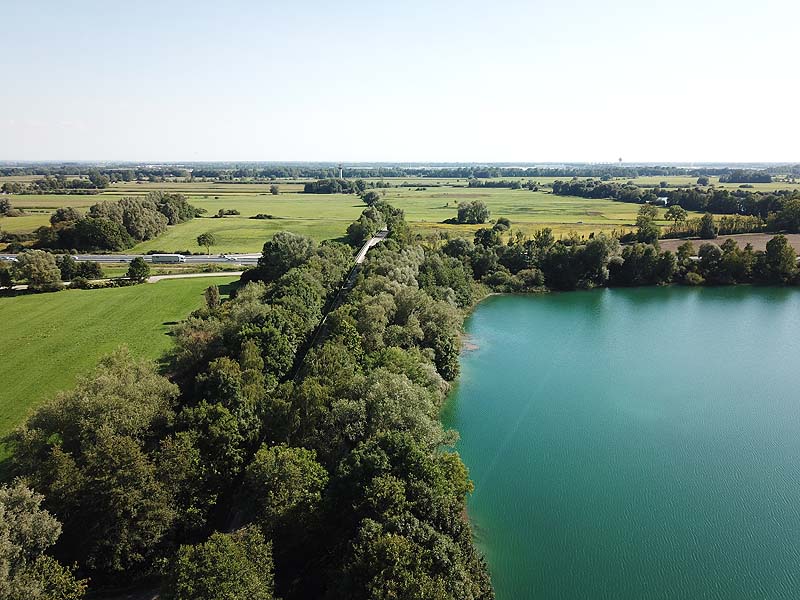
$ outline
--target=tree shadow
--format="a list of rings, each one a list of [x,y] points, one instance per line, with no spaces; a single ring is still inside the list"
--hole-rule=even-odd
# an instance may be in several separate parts
[[[218,286],[221,295],[232,296],[239,287],[239,280]]]

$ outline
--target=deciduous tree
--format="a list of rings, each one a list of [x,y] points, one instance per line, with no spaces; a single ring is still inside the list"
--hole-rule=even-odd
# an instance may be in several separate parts
[[[198,245],[207,249],[207,254],[210,254],[210,247],[216,245],[217,241],[216,236],[210,232],[206,232],[199,235],[196,240]]]
[[[135,257],[130,264],[126,275],[128,279],[141,283],[145,281],[150,276],[150,265],[141,257]]]

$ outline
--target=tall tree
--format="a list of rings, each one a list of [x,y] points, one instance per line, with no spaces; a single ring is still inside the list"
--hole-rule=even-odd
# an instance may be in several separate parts
[[[636,222],[637,229],[636,238],[639,242],[650,244],[657,244],[659,236],[659,229],[655,222],[658,212],[655,206],[648,204],[643,204],[639,209]]]
[[[473,224],[481,224],[486,223],[491,213],[485,203],[475,200],[477,201],[463,202],[458,205],[457,219],[458,223]]]
[[[716,239],[718,228],[711,213],[705,213],[700,220],[698,234],[701,239]]]
[[[210,247],[217,244],[217,238],[213,233],[209,232],[201,233],[197,238],[197,242],[198,246],[206,247],[207,251],[207,254],[210,254]]]
[[[45,507],[64,523],[63,552],[93,574],[94,578],[106,576],[121,580],[151,571],[153,558],[164,550],[162,543],[170,531],[176,514],[167,487],[159,480],[156,457],[160,439],[174,417],[173,406],[179,389],[157,373],[154,364],[133,359],[125,349],[102,359],[92,376],[80,380],[73,391],[62,394],[38,410],[8,438],[12,449],[12,471],[26,479],[46,496]]]
[[[0,486],[0,597],[6,600],[78,600],[84,596],[87,582],[76,580],[73,574],[44,552],[55,543],[61,533],[61,526],[57,519],[41,507],[43,496],[26,487],[20,479],[9,485]]]
[[[145,281],[150,276],[150,267],[147,262],[146,263],[142,257],[135,257],[130,264],[126,276],[131,280],[141,283]]]
[[[766,245],[766,251],[764,256],[765,264],[765,271],[764,275],[766,280],[771,283],[786,284],[791,282],[797,271],[796,252],[784,235],[778,235],[771,239]]]
[[[16,269],[20,277],[27,280],[30,289],[36,291],[56,291],[63,288],[61,281],[61,272],[57,265],[53,255],[41,250],[30,250],[19,255]]]
[[[673,222],[673,229],[677,231],[679,228],[679,224],[685,223],[688,215],[687,211],[677,204],[674,204],[668,208],[665,215],[666,219]]]
[[[167,600],[272,600],[274,589],[272,551],[270,545],[256,528],[250,527],[232,533],[214,533],[206,542],[192,546],[188,545],[180,547],[169,573],[164,595]]]

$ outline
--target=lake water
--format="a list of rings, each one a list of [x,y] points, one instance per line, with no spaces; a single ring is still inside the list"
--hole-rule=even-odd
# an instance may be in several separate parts
[[[462,376],[444,412],[445,424],[460,431],[459,450],[477,487],[468,504],[477,539],[488,561],[499,599],[800,599],[800,290],[743,287],[708,289],[652,288],[489,298],[472,314],[465,327],[477,349],[462,353]]]

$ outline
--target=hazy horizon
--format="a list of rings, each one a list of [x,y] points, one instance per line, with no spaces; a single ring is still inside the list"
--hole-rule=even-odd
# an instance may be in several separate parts
[[[632,0],[570,0],[554,3],[503,0],[490,6],[475,2],[380,4],[355,1],[284,4],[144,1],[132,9],[91,0],[68,4],[45,0],[0,7],[7,27],[0,41],[0,59],[9,89],[0,99],[0,161],[152,162],[535,163],[653,163],[798,163],[797,137],[794,29],[800,15],[800,4],[789,0],[741,1],[681,0],[657,6]]]

